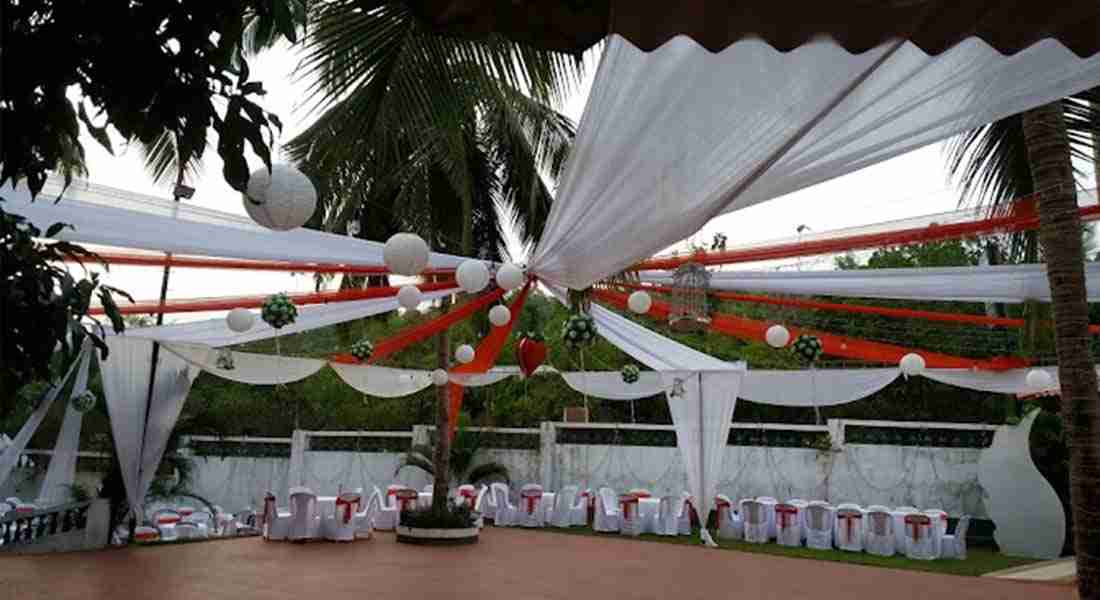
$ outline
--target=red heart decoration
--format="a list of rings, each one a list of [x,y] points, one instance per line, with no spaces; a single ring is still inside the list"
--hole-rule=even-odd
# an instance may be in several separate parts
[[[544,342],[531,339],[527,337],[522,337],[517,346],[517,360],[521,370],[525,376],[531,376],[547,357],[547,348]]]

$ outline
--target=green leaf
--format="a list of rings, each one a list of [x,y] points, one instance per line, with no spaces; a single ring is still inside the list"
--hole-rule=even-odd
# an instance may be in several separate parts
[[[93,124],[87,114],[83,101],[79,105],[78,115],[80,119],[84,124],[93,138],[111,154],[114,154],[110,139],[105,127],[98,127]]]
[[[45,237],[53,237],[63,229],[67,227],[71,229],[76,229],[70,224],[58,222],[53,224],[46,229]]]

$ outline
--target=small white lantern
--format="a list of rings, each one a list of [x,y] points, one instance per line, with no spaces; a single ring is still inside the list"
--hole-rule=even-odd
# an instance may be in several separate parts
[[[791,338],[789,330],[782,325],[775,324],[768,328],[765,335],[766,341],[768,345],[774,348],[783,348],[788,344]]]
[[[899,363],[900,370],[906,377],[911,376],[919,375],[923,373],[926,367],[926,361],[922,356],[916,353],[908,353],[902,357]]]
[[[1047,391],[1053,387],[1054,383],[1053,377],[1046,370],[1040,369],[1030,369],[1026,376],[1026,386],[1033,392]]]
[[[640,290],[637,290],[630,294],[628,298],[628,308],[633,312],[637,314],[646,314],[652,306],[652,299],[648,292]]]
[[[449,380],[449,376],[446,370],[438,368],[431,372],[431,379],[433,384],[437,386],[442,386],[447,384]]]
[[[459,265],[455,273],[456,282],[465,292],[474,293],[481,291],[488,285],[490,278],[490,274],[488,268],[482,261],[476,260],[468,260]]]
[[[458,362],[462,364],[466,364],[472,362],[474,359],[476,354],[474,348],[468,344],[463,344],[458,347],[455,352],[455,357]]]
[[[405,285],[398,290],[397,297],[399,305],[408,310],[416,310],[422,299],[421,291],[414,285]]]
[[[426,268],[429,258],[429,249],[427,243],[417,235],[409,233],[397,233],[389,238],[385,244],[383,255],[385,264],[392,274],[408,276],[415,276],[419,274]]]
[[[275,164],[270,171],[263,167],[250,175],[245,194],[243,194],[243,205],[250,217],[258,224],[271,230],[284,231],[299,228],[307,222],[316,210],[317,192],[309,178],[293,167],[283,164]]]
[[[503,305],[496,305],[489,310],[488,317],[490,322],[493,326],[500,327],[506,326],[511,321],[511,314],[509,308]]]
[[[251,329],[255,321],[255,315],[250,311],[244,308],[235,308],[229,312],[226,318],[226,322],[229,329],[236,333],[242,333]]]
[[[523,270],[519,267],[511,263],[504,263],[498,270],[496,276],[497,284],[503,289],[507,291],[513,290],[523,285],[525,276]]]

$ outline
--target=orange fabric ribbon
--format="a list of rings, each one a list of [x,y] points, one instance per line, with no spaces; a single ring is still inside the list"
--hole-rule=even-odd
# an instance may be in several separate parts
[[[460,306],[436,318],[401,332],[376,344],[368,364],[374,364],[383,358],[399,351],[413,344],[433,336],[468,318],[474,314],[502,297],[505,291],[499,289],[485,294]]]
[[[353,505],[357,511],[359,500],[348,500],[337,496],[335,503],[336,512],[339,513],[342,507],[344,511],[343,520],[345,524],[350,523],[353,512]]]
[[[785,530],[789,527],[791,518],[797,516],[798,512],[797,508],[793,506],[776,506],[775,509],[776,514],[779,518],[780,524],[780,528]]]

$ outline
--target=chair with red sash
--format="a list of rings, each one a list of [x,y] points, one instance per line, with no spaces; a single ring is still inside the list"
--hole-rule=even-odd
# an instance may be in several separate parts
[[[400,526],[401,522],[401,514],[407,511],[415,510],[418,506],[420,493],[411,488],[398,489],[395,495],[395,501],[397,514],[396,521],[396,525]]]
[[[259,527],[265,540],[281,541],[287,538],[291,516],[289,512],[279,511],[276,505],[276,497],[269,491],[265,496],[263,505],[263,509],[259,523]]]
[[[621,514],[618,504],[618,499],[614,491],[611,488],[601,487],[595,498],[596,504],[593,519],[593,529],[598,532],[618,532],[620,528],[620,518]]]
[[[679,511],[684,499],[678,496],[663,496],[660,500],[658,511],[656,527],[656,534],[663,536],[675,536],[679,534]]]
[[[806,508],[806,545],[810,548],[825,550],[831,550],[832,546],[834,525],[833,521],[832,508],[826,502],[814,501],[808,504]]]
[[[639,514],[639,497],[629,493],[618,496],[617,501],[619,505],[620,518],[619,531],[622,535],[636,536],[640,535],[642,528],[641,518]]]
[[[177,510],[181,518],[185,519],[189,517],[194,513],[195,509],[189,506],[180,506]]]
[[[321,515],[321,530],[324,538],[331,541],[350,542],[355,540],[358,527],[357,516],[362,500],[361,494],[354,492],[346,492],[336,496],[333,515]]]
[[[355,514],[355,524],[356,528],[355,533],[356,539],[367,539],[372,537],[376,522],[383,502],[381,492],[376,486],[368,500],[361,505],[361,511]]]
[[[303,487],[296,487],[290,489],[289,500],[291,514],[287,538],[291,541],[305,541],[317,538],[320,531],[320,520],[317,511],[317,497],[310,489]]]
[[[774,508],[776,517],[777,541],[780,545],[793,547],[797,547],[801,546],[802,540],[802,529],[799,506],[789,503],[777,503]]]
[[[511,502],[509,495],[509,488],[507,484],[500,482],[493,482],[490,487],[492,491],[492,498],[495,505],[495,511],[493,515],[494,525],[501,527],[508,527],[518,524],[519,516],[519,511]]]
[[[159,535],[159,539],[165,541],[173,541],[178,539],[176,531],[176,525],[181,521],[181,517],[178,512],[172,509],[160,509],[153,513],[151,520],[153,527],[157,528]]]
[[[918,560],[932,560],[936,558],[935,547],[935,542],[932,529],[933,525],[932,519],[927,515],[922,513],[911,513],[904,516],[905,534],[905,553],[908,558]]]
[[[555,527],[562,527],[566,528],[572,526],[574,517],[573,514],[576,504],[578,488],[576,485],[567,485],[560,489],[554,496],[554,504],[546,518],[548,525]]]
[[[938,557],[942,555],[942,538],[946,535],[948,528],[948,517],[946,512],[941,509],[927,509],[920,512],[929,516],[932,521],[932,535],[934,540],[935,552]]]
[[[140,543],[151,543],[161,540],[159,530],[150,526],[139,526],[134,529],[134,541]]]
[[[573,510],[572,517],[572,524],[580,526],[588,526],[591,522],[595,507],[595,492],[589,488],[579,491]]]
[[[741,517],[743,522],[744,538],[746,542],[755,543],[765,543],[769,541],[769,528],[767,507],[759,501],[750,499],[741,501]]]
[[[969,515],[964,515],[958,521],[953,534],[945,534],[941,541],[941,557],[965,560],[967,556],[966,536],[970,519]]]
[[[860,552],[863,550],[864,533],[862,512],[857,505],[849,504],[839,504],[835,514],[835,529],[836,545],[840,550]]]
[[[520,506],[521,512],[519,522],[519,526],[535,528],[543,526],[542,510],[541,506],[543,495],[543,488],[537,484],[525,484],[520,491]]]
[[[776,498],[768,496],[759,496],[755,499],[765,506],[764,507],[768,525],[768,535],[769,539],[773,539],[777,536],[777,532],[775,514],[775,507],[778,502]]]
[[[733,503],[726,495],[717,495],[715,499],[715,511],[718,528],[717,534],[720,539],[743,539],[744,527],[740,516],[733,509]]]
[[[391,485],[387,489],[385,494],[375,485],[373,494],[379,497],[379,504],[374,515],[373,528],[386,531],[393,530],[397,523],[398,510],[396,504],[396,493],[402,487]]]
[[[696,522],[699,522],[694,505],[694,498],[686,491],[681,493],[681,502],[679,506],[678,519],[678,531],[680,535],[691,535],[693,524],[693,515]]]
[[[893,530],[894,524],[893,518],[890,512],[886,507],[878,506],[870,506],[865,516],[865,548],[868,553],[879,556],[891,556],[895,555],[896,538]]]
[[[469,484],[462,484],[456,490],[457,500],[456,504],[462,504],[466,506],[471,510],[475,510],[478,496],[477,488],[473,485]]]

